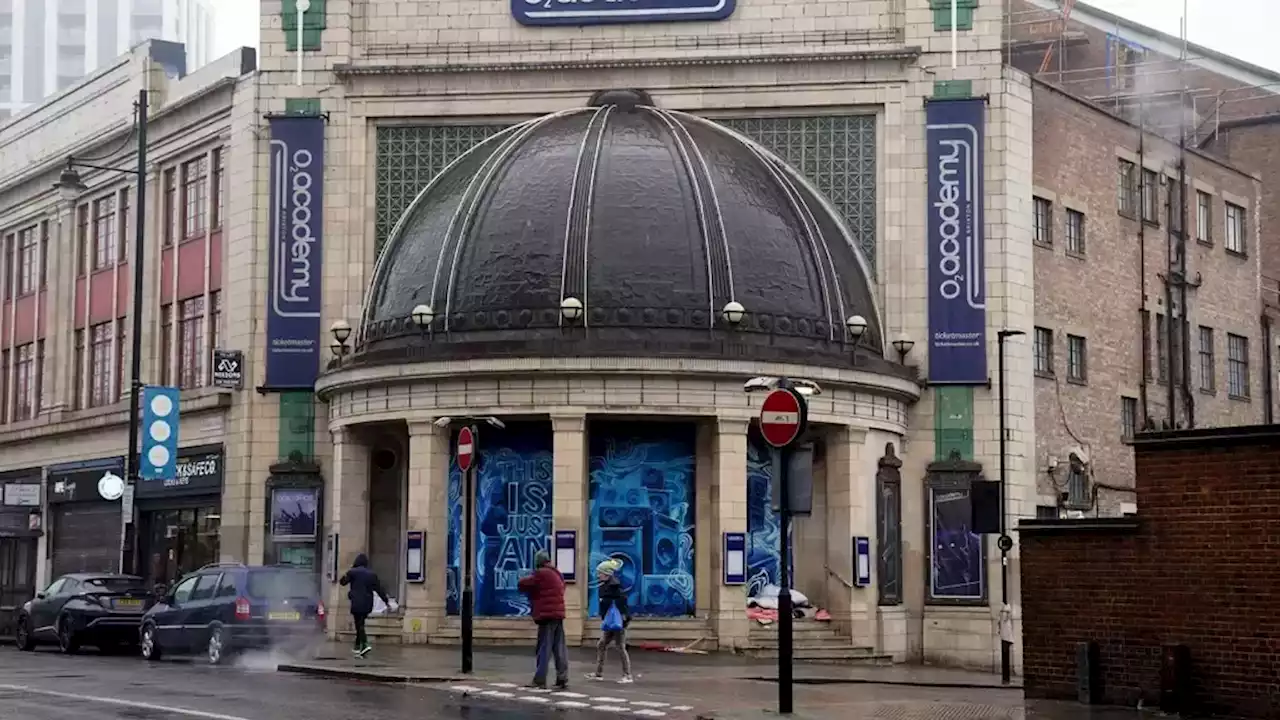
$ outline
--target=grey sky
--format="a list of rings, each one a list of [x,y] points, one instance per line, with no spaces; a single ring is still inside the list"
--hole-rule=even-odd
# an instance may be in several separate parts
[[[1275,28],[1280,27],[1280,3],[1276,0],[1188,0],[1191,41],[1238,57],[1249,62],[1280,71],[1280,44],[1274,40]],[[258,0],[215,0],[217,15],[218,55],[224,54],[239,46],[257,46]],[[1087,0],[1089,4],[1174,35],[1179,33],[1183,7],[1182,0]],[[753,0],[739,0],[745,4]]]

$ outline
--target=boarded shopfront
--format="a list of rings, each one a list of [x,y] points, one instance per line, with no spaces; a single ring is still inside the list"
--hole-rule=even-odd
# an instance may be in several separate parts
[[[123,458],[115,457],[58,465],[49,468],[47,485],[49,502],[48,525],[51,561],[51,578],[73,572],[117,572],[120,566],[123,535],[122,503],[120,499],[108,500],[99,493],[99,482],[107,472],[124,477]]]

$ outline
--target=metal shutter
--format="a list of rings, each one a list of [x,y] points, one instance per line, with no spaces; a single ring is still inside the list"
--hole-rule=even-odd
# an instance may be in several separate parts
[[[52,531],[52,578],[74,572],[117,572],[121,553],[120,544],[122,521],[120,506],[115,503],[74,503],[57,506]]]

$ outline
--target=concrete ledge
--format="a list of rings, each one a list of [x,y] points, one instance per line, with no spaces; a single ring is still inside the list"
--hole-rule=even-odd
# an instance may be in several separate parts
[[[794,685],[879,685],[928,688],[960,689],[1004,690],[1021,691],[1023,687],[1020,681],[1015,680],[1006,686],[995,679],[990,682],[971,682],[941,679],[916,679],[885,677],[849,678],[796,677],[792,679]],[[776,677],[743,677],[744,680],[774,684],[778,682]]]
[[[465,677],[408,671],[389,667],[353,667],[299,663],[283,663],[277,666],[277,671],[321,677],[360,680],[370,682],[397,684],[412,683],[443,683],[468,680]]]

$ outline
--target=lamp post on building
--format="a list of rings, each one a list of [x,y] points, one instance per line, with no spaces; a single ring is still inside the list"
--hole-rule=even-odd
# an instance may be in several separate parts
[[[460,602],[461,646],[461,672],[470,674],[473,669],[474,574],[474,552],[475,476],[479,459],[478,429],[474,423],[479,420],[499,429],[505,428],[505,424],[498,418],[491,416],[474,417],[440,417],[433,422],[437,427],[446,428],[457,422],[464,423],[459,432],[455,448],[456,458],[463,477],[463,534],[462,565],[463,579]]]
[[[1001,557],[1001,600],[1002,604],[1000,618],[1001,652],[1001,675],[1003,684],[1008,685],[1011,681],[1012,620],[1008,592],[1008,554],[1012,547],[1012,541],[1007,532],[1006,502],[1007,486],[1006,374],[1005,369],[1006,359],[1005,348],[1007,339],[1025,335],[1025,331],[1002,329],[997,332],[998,346],[998,396],[1000,504],[1000,535],[997,542]]]
[[[141,375],[141,349],[143,294],[143,269],[145,246],[146,187],[148,128],[148,90],[141,89],[134,104],[136,116],[136,168],[132,169],[97,165],[70,157],[55,186],[64,202],[73,203],[88,189],[75,168],[86,168],[137,176],[137,188],[135,202],[135,227],[132,265],[130,382],[127,449],[125,457],[126,483],[136,486],[140,466],[138,451],[140,419]],[[126,573],[132,570],[126,560],[122,543],[121,569]]]

